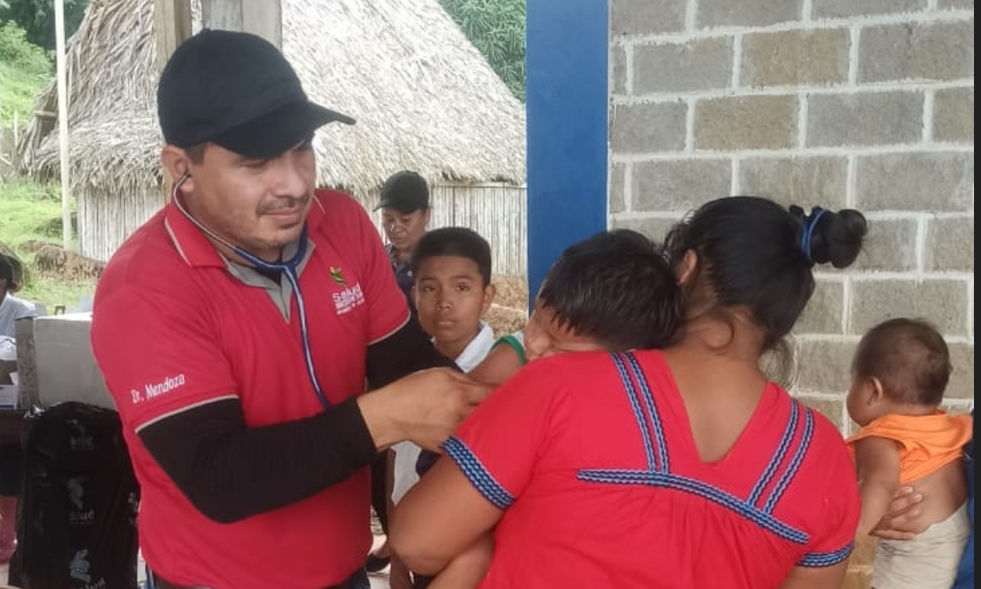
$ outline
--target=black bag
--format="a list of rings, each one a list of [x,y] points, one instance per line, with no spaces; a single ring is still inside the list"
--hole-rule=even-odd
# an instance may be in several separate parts
[[[24,445],[25,475],[23,493],[18,505],[18,546],[11,563],[10,584],[27,589],[138,589],[137,566],[138,545],[136,521],[139,499],[139,490],[122,433],[120,419],[115,411],[77,402],[66,402],[28,413]]]

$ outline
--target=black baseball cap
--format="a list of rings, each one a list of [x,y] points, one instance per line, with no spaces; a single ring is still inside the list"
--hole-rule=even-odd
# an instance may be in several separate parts
[[[312,102],[307,98],[297,74],[278,48],[258,35],[241,32],[204,29],[177,47],[161,73],[157,93],[158,118],[166,143],[184,148],[209,141],[248,158],[268,159],[278,156],[300,142],[310,133],[325,124],[335,121],[354,125],[353,118]]]
[[[393,208],[404,214],[412,213],[418,209],[429,209],[429,187],[425,179],[419,173],[412,171],[404,170],[394,174],[387,179],[382,188],[380,201],[375,210],[382,208]]]

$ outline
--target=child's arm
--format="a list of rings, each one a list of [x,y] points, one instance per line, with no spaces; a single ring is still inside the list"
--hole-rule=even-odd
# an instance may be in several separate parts
[[[869,534],[886,514],[890,504],[899,486],[900,472],[899,449],[894,441],[877,437],[866,437],[854,442],[855,455],[861,499],[861,517],[857,533],[858,538]]]
[[[476,381],[498,386],[519,370],[527,362],[523,356],[523,347],[519,350],[520,344],[511,336],[504,336],[496,344],[482,362],[467,374]]]
[[[434,579],[428,586],[428,589],[477,589],[489,569],[494,547],[492,533],[485,533],[475,543],[453,559],[449,563]]]

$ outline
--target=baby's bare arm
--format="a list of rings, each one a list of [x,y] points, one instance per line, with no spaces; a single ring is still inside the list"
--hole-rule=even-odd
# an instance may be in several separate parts
[[[488,571],[493,554],[494,546],[492,534],[487,533],[462,553],[456,557],[439,573],[428,587],[430,589],[476,589]]]
[[[515,349],[508,345],[501,344],[494,347],[481,363],[467,374],[474,380],[496,386],[502,383],[516,373],[522,366],[522,361]]]
[[[861,498],[861,519],[856,536],[862,537],[869,534],[886,514],[890,503],[899,487],[899,475],[900,471],[899,454],[895,442],[883,438],[869,437],[856,441],[855,452]]]

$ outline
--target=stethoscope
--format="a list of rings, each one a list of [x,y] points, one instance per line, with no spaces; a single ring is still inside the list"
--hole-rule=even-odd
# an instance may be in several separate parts
[[[179,187],[191,176],[186,170],[174,184],[171,191],[171,200],[182,215],[208,237],[232,250],[236,255],[258,268],[273,272],[279,272],[286,276],[296,297],[300,322],[301,337],[308,377],[322,406],[326,409],[330,406],[317,377],[312,356],[305,305],[299,282],[298,267],[305,257],[308,248],[306,223],[304,224],[299,240],[297,250],[288,260],[277,262],[265,261],[244,249],[229,242],[197,220],[188,212],[181,201]]]

